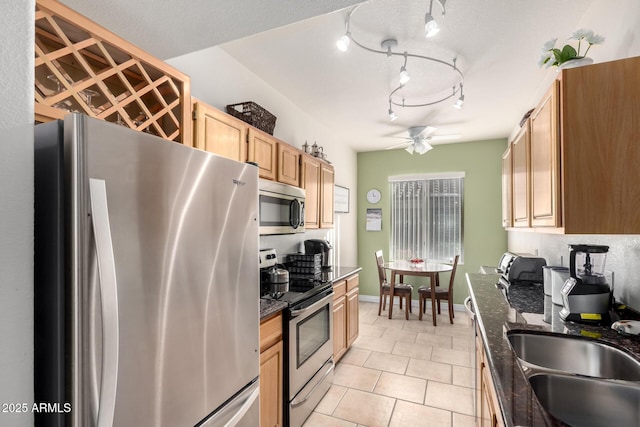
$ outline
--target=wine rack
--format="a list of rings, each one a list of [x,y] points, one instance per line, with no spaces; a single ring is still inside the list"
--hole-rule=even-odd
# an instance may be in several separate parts
[[[78,112],[137,130],[147,132],[174,141],[192,145],[191,120],[190,81],[189,77],[76,12],[54,0],[37,0],[35,18],[35,118],[38,123],[61,118],[70,112]]]

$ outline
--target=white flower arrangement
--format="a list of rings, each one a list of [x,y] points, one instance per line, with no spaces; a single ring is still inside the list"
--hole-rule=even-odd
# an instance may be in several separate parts
[[[552,66],[559,66],[564,63],[571,60],[584,58],[593,44],[601,44],[605,41],[605,37],[600,35],[594,34],[593,30],[579,29],[573,33],[569,40],[578,40],[577,51],[572,45],[567,44],[561,49],[555,48],[556,38],[552,39],[545,43],[542,49],[542,55],[539,61],[539,66],[546,65],[546,69]],[[588,45],[584,53],[580,54],[583,40]]]

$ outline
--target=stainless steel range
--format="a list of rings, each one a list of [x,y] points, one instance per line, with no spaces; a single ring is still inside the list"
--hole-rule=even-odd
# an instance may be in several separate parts
[[[284,311],[284,346],[286,350],[284,360],[284,394],[285,398],[284,417],[284,425],[295,427],[301,426],[333,383],[334,364],[333,359],[333,290],[331,282],[323,279],[323,275],[317,275],[312,272],[306,276],[298,274],[295,263],[291,263],[286,266],[297,273],[291,273],[288,291],[277,295],[271,293],[267,272],[279,264],[274,249],[260,251],[261,283],[261,294],[263,298],[274,299],[287,302],[289,307]]]

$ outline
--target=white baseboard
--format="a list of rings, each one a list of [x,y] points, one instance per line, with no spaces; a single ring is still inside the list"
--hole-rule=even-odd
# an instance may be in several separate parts
[[[376,303],[377,305],[379,302],[379,296],[366,295],[360,294],[358,298],[359,301]],[[464,304],[456,304],[454,303],[453,307],[454,311],[461,312],[466,311]],[[412,308],[419,309],[419,301],[416,299],[412,299]],[[443,301],[441,303],[441,311],[445,311],[448,310],[448,303]]]

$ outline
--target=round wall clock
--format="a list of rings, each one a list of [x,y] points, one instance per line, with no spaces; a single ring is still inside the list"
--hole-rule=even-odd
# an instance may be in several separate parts
[[[367,201],[372,204],[374,204],[378,203],[381,199],[381,194],[379,190],[375,189],[372,189],[367,192]]]

